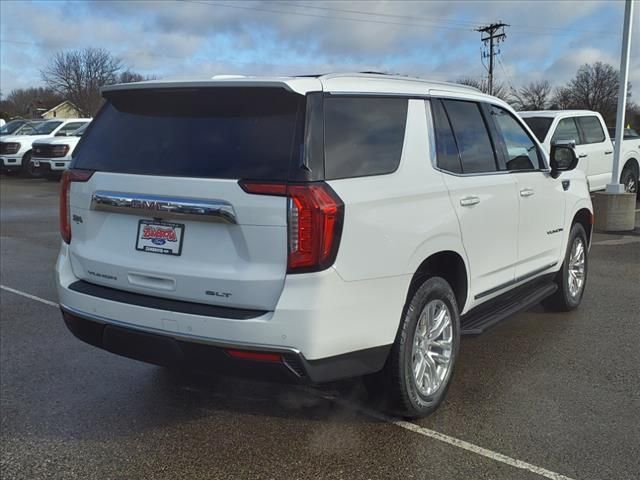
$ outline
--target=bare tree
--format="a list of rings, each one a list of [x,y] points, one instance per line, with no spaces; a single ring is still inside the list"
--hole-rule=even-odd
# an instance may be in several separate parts
[[[545,80],[544,81],[530,82],[529,84],[518,89],[513,89],[511,93],[512,97],[511,102],[516,110],[541,110],[546,109],[549,103],[549,99],[552,89],[550,83]]]
[[[612,66],[601,62],[597,62],[593,64],[585,64],[580,67],[575,77],[566,85],[572,108],[578,108],[592,110],[599,112],[605,119],[609,123],[615,120],[615,115],[617,108],[617,97],[619,85],[619,72]]]
[[[576,108],[574,102],[573,97],[571,91],[568,87],[556,87],[553,92],[552,96],[551,96],[549,108],[555,110],[564,110],[569,109]]]
[[[51,89],[42,87],[33,87],[35,88],[17,89],[12,90],[0,103],[0,110],[6,112],[9,117],[30,117],[33,113],[39,109],[49,109],[63,101],[63,97]]]
[[[472,77],[462,77],[454,82],[463,85],[470,86],[479,90],[484,93],[488,93],[488,82],[484,79],[480,80]],[[510,97],[510,93],[508,88],[502,83],[498,82],[494,82],[493,89],[493,96],[500,98],[506,101],[508,101]]]
[[[120,73],[118,79],[118,83],[130,83],[156,79],[156,75],[150,75],[146,76],[136,72],[127,69]]]
[[[100,94],[100,88],[107,84],[115,83],[118,78],[118,74],[122,68],[122,62],[104,49],[92,48],[57,53],[51,62],[41,73],[43,79],[49,87],[69,100],[76,106],[83,115],[92,116],[96,113],[102,102]]]

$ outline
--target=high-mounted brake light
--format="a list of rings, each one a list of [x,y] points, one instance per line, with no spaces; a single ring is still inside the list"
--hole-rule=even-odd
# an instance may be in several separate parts
[[[254,194],[284,196],[288,198],[287,206],[288,212],[288,273],[297,273],[318,271],[326,269],[334,263],[337,253],[341,236],[344,216],[344,204],[338,196],[326,183],[322,182],[292,184],[240,181],[240,185],[246,192]]]
[[[87,182],[91,177],[94,171],[78,170],[66,170],[62,176],[60,191],[60,202],[59,206],[60,222],[60,233],[65,243],[69,244],[71,240],[71,231],[69,197],[71,183],[76,182]]]

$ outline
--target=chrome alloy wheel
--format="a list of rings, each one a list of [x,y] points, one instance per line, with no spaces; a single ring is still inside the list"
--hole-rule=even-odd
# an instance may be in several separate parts
[[[636,179],[633,174],[627,176],[624,186],[625,193],[637,193],[637,184]]]
[[[412,366],[415,383],[419,393],[425,396],[430,396],[437,392],[444,382],[450,369],[453,345],[453,328],[451,314],[446,304],[440,300],[431,300],[424,308],[418,320],[414,336],[412,355]]]
[[[583,240],[580,238],[575,238],[571,250],[568,267],[568,287],[571,297],[575,298],[579,296],[583,288],[585,281],[585,248]]]

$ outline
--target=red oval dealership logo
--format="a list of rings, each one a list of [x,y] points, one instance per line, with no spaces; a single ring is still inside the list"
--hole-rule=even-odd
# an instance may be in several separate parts
[[[145,226],[143,230],[142,239],[155,240],[163,240],[172,242],[176,242],[177,240],[175,229],[168,227],[170,228],[151,226]]]

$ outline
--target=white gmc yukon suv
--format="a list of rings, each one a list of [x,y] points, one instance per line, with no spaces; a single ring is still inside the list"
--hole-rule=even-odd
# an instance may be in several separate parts
[[[556,143],[565,143],[570,142],[574,144],[579,158],[578,168],[586,174],[590,191],[603,190],[612,179],[614,147],[602,116],[597,112],[585,110],[561,110],[559,111],[528,111],[518,112],[544,146],[547,151]],[[638,193],[638,179],[640,171],[640,139],[630,138],[623,140],[620,163],[621,167],[619,180],[627,193]]]
[[[585,288],[592,223],[592,207],[584,174],[573,170],[578,160],[571,146],[556,145],[549,156],[508,104],[468,87],[386,75],[338,74],[314,77],[213,79],[188,82],[145,82],[104,88],[106,103],[85,134],[62,181],[60,217],[63,241],[56,268],[60,304],[68,329],[81,340],[114,353],[160,365],[312,383],[366,375],[366,385],[386,399],[389,410],[411,417],[427,415],[445,398],[455,364],[462,334],[477,334],[506,317],[541,301],[550,309],[566,311],[578,307]]]

